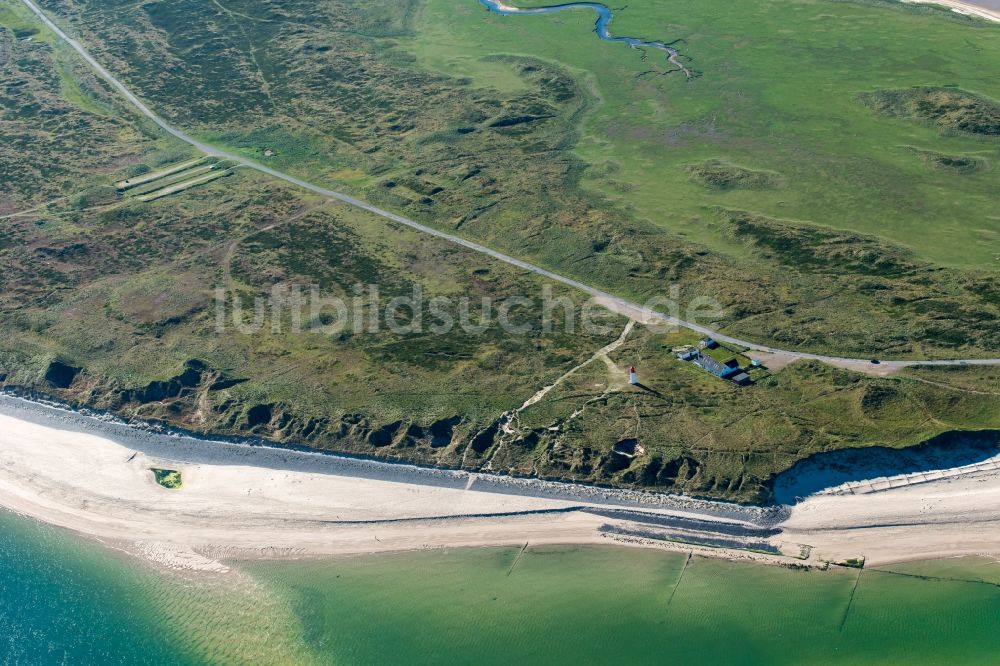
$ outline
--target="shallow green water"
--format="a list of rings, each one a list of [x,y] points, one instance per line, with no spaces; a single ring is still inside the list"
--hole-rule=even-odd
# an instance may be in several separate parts
[[[1000,652],[1000,587],[990,583],[924,579],[878,571],[856,571],[808,572],[695,557],[685,566],[685,556],[610,548],[544,548],[528,549],[510,571],[517,549],[423,553],[329,562],[253,565],[254,574],[295,595],[295,610],[312,629],[305,636],[311,650],[337,662],[354,663],[405,659],[412,663],[444,661],[576,663],[595,660],[634,663],[802,664],[835,663],[996,663]],[[900,566],[916,574],[987,580],[1000,574],[1000,565],[985,560]]]
[[[188,577],[160,573],[115,552],[23,519],[0,513],[0,663],[473,663],[577,663],[581,662],[770,664],[875,663],[885,664],[996,663],[1000,645],[1000,564],[985,559],[911,564],[880,571],[807,572],[611,547],[529,547],[521,556],[512,548],[456,550],[319,561],[236,563],[231,575]]]

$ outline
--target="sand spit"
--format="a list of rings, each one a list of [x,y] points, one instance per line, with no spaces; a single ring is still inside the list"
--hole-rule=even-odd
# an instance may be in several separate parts
[[[863,495],[816,495],[789,509],[746,507],[681,497],[417,467],[232,442],[217,442],[133,428],[126,424],[0,394],[0,506],[104,541],[167,568],[197,572],[225,573],[228,558],[293,558],[449,547],[494,545],[616,543],[786,564],[816,564],[865,556],[872,564],[945,555],[1000,553],[1000,471],[974,473]],[[156,484],[151,467],[181,470],[184,486],[171,491]]]

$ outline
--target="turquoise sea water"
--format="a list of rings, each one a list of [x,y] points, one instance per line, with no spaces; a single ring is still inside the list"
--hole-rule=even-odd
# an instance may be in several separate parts
[[[237,562],[231,575],[187,576],[160,572],[108,548],[9,514],[0,514],[0,664],[92,663],[519,663],[782,664],[993,664],[1000,653],[1000,564],[984,559],[898,565],[885,570],[811,572],[613,547],[539,547],[472,549],[291,562]]]
[[[158,655],[170,651],[170,643],[157,616],[145,601],[142,591],[148,586],[149,573],[127,565],[119,556],[69,538],[61,532],[0,513],[0,663],[156,663]]]

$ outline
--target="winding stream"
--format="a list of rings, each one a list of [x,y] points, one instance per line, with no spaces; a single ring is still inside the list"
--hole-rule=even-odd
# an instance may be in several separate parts
[[[633,48],[640,49],[652,49],[664,51],[667,55],[667,59],[679,69],[670,71],[682,71],[688,79],[694,78],[694,73],[685,66],[679,59],[680,55],[678,51],[666,43],[655,41],[648,41],[631,37],[618,37],[611,35],[609,26],[613,18],[613,11],[606,5],[594,2],[574,2],[534,8],[519,8],[508,5],[500,0],[479,0],[489,11],[502,15],[534,15],[576,9],[591,9],[595,11],[598,17],[595,26],[595,32],[600,39],[606,41],[626,44]]]

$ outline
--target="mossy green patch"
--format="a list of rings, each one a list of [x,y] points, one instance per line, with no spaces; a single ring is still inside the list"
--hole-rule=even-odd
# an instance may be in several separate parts
[[[989,162],[987,158],[977,155],[951,155],[929,150],[908,146],[907,148],[922,159],[926,163],[935,168],[945,172],[964,174],[970,174],[989,168]]]
[[[783,182],[781,175],[775,172],[755,170],[731,164],[715,159],[711,159],[699,164],[687,165],[686,170],[694,181],[710,189],[717,190],[748,189],[746,190],[769,189],[780,186]]]
[[[178,489],[182,487],[182,481],[181,472],[177,470],[164,469],[160,468],[150,468],[157,483],[165,488],[172,490]]]
[[[860,97],[863,102],[877,112],[884,115],[924,122],[946,130],[986,136],[1000,136],[1000,103],[987,97],[954,87],[941,87],[922,86],[907,89],[893,90],[879,90],[861,93]]]
[[[782,221],[742,211],[720,210],[720,214],[731,227],[731,233],[737,238],[753,244],[784,264],[806,270],[838,271],[871,275],[897,275],[917,267],[905,251],[874,238],[806,225],[789,221]]]

